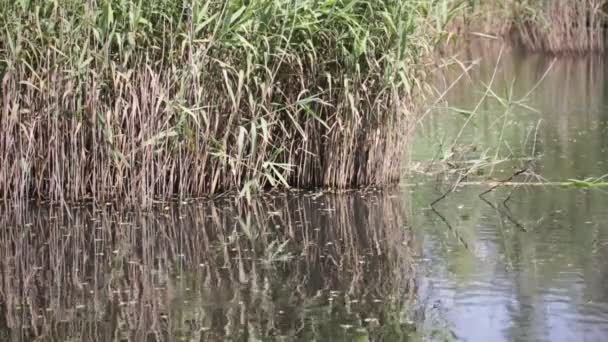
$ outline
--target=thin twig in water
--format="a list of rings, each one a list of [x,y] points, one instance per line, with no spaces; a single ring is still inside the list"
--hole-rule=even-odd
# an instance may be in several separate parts
[[[554,58],[550,65],[547,68],[545,72],[538,81],[528,92],[524,97],[522,97],[520,101],[522,101],[528,98],[536,90],[548,75],[549,73],[552,69],[558,58]]]
[[[430,204],[431,208],[434,209],[434,205],[446,198],[447,196],[455,190],[468,173],[468,172],[461,174],[458,179],[455,183],[450,189],[444,193]]]
[[[447,88],[446,90],[442,92],[440,96],[435,100],[433,104],[429,106],[425,112],[418,118],[417,123],[418,125],[423,121],[426,116],[434,110],[436,105],[444,99],[444,98],[459,81],[466,75],[468,76],[468,72],[475,66],[479,64],[479,60],[476,60],[467,67],[463,71]]]
[[[493,191],[505,183],[509,183],[510,182],[516,177],[528,171],[528,170],[527,166],[526,168],[520,170],[516,172],[507,179],[501,181],[479,195],[479,197],[483,199],[483,196]]]
[[[495,80],[502,57],[504,50],[504,45],[502,45],[499,54],[497,58],[494,70],[490,81],[483,96],[482,96],[473,110],[465,122],[462,126],[459,132],[454,140],[453,145],[454,146],[458,140],[459,140],[465,129],[468,125],[488,96],[490,92],[492,86]]]

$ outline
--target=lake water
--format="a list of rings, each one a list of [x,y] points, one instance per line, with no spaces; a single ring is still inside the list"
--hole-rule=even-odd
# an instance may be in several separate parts
[[[608,174],[608,100],[605,63],[598,58],[565,58],[554,62],[550,57],[486,49],[486,59],[456,86],[448,97],[450,108],[441,105],[424,119],[411,152],[414,173],[397,189],[333,193],[311,192],[270,192],[248,205],[232,199],[156,206],[150,211],[131,210],[112,204],[100,207],[32,207],[20,212],[4,213],[0,218],[0,341],[58,340],[63,341],[223,341],[291,340],[312,341],[604,341],[608,339],[608,189],[526,185],[530,182],[560,182]],[[487,179],[505,179],[522,170],[510,183],[480,197],[491,185]],[[462,183],[431,209],[430,204],[454,186],[456,180]],[[483,97],[486,83],[501,100]],[[460,75],[456,69],[444,76],[446,84]],[[461,60],[473,59],[464,53]]]
[[[491,186],[475,182],[481,179],[504,180],[523,170],[522,174],[513,178],[514,183],[539,182],[549,183],[603,176],[608,173],[608,104],[605,62],[597,57],[555,59],[539,55],[527,55],[485,47],[486,59],[447,96],[451,108],[438,109],[436,114],[426,119],[420,131],[413,157],[423,175],[412,176],[412,181],[424,180],[425,184],[411,190],[409,219],[414,231],[414,241],[420,259],[417,294],[427,307],[426,323],[431,330],[438,326],[448,327],[452,340],[473,341],[607,341],[608,334],[608,188],[584,188],[534,185],[501,187],[481,197]],[[435,205],[436,211],[423,209],[451,188],[455,180],[461,180],[464,185]],[[490,97],[480,102],[489,84],[499,99]],[[444,158],[448,162],[427,162]],[[451,180],[441,185],[447,174]],[[436,169],[441,171],[441,177],[433,174]],[[455,79],[456,71],[446,79]]]

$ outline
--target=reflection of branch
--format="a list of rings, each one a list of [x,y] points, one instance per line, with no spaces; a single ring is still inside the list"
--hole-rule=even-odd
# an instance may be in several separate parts
[[[505,200],[503,201],[503,205],[508,208],[510,212],[510,209],[507,204],[510,200],[512,197],[513,192],[514,194],[515,189],[512,189],[509,193]]]
[[[450,231],[452,231],[467,250],[471,250],[470,249],[467,242],[460,236],[449,222],[443,215],[432,206],[431,205],[431,210],[447,225]]]
[[[485,198],[485,195],[493,191],[502,185],[510,182],[516,177],[529,171],[529,167],[527,166],[522,169],[516,172],[506,179],[501,181],[493,186],[489,189],[478,195],[479,198],[487,204],[498,212],[501,216],[505,216],[510,222],[523,231],[526,232],[526,228],[515,219],[514,220],[513,215],[507,203],[511,198],[513,191],[510,192],[507,197],[503,202],[503,205],[506,209],[506,213]]]
[[[430,204],[431,207],[434,211],[434,205],[436,204],[444,199],[457,188],[464,178],[467,176],[470,171],[470,169],[465,172],[465,173],[460,175],[458,179],[453,186]]]
[[[515,219],[514,220],[513,215],[509,207],[507,205],[505,200],[503,204],[507,210],[508,211],[504,212],[499,208],[493,204],[484,197],[480,195],[479,198],[495,210],[502,216],[506,217],[510,222],[520,229],[525,232],[527,232],[526,228]]]

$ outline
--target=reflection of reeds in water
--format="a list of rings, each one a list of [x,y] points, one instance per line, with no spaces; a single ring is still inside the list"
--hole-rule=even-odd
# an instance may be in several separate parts
[[[153,213],[122,212],[112,207],[95,210],[84,208],[73,211],[71,220],[61,210],[37,209],[27,214],[4,216],[0,235],[1,271],[0,301],[1,305],[0,339],[39,336],[64,339],[78,337],[90,340],[111,340],[117,338],[168,340],[179,337],[195,337],[201,340],[274,336],[288,336],[306,339],[354,334],[382,337],[399,332],[414,289],[409,237],[400,200],[381,193],[359,193],[351,195],[282,194],[268,197],[245,208],[229,202],[221,204],[202,203],[162,209]]]

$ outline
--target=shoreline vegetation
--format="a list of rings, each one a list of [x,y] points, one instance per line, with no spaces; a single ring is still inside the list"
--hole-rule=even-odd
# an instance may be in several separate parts
[[[145,205],[155,199],[202,197],[228,191],[238,191],[246,197],[266,187],[347,188],[394,183],[400,178],[402,155],[416,119],[414,107],[426,90],[424,60],[438,40],[448,9],[427,0],[298,0],[102,1],[0,1],[0,71],[2,108],[0,123],[0,198],[14,202],[36,199],[62,202],[85,199],[97,202],[114,199]]]
[[[146,205],[155,200],[198,198],[233,191],[248,199],[263,188],[280,187],[343,189],[391,184],[400,180],[406,147],[419,118],[418,110],[431,93],[429,75],[434,49],[467,32],[515,38],[529,50],[556,53],[604,52],[605,45],[605,2],[598,0],[571,1],[401,0],[206,0],[180,1],[166,0],[16,1],[0,0],[0,98],[0,200],[17,204],[32,199],[58,202],[119,200]]]
[[[514,43],[522,45],[527,51],[533,52],[548,53],[556,55],[573,55],[595,53],[603,53],[606,48],[606,36],[608,2],[604,0],[488,0],[469,0],[460,2],[464,9],[461,14],[451,24],[451,29],[456,32],[475,33],[482,35],[492,35],[506,38]]]

